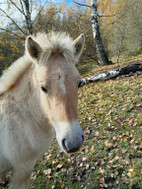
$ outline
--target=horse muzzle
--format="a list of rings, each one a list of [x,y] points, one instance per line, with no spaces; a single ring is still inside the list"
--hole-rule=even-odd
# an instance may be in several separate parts
[[[73,121],[70,123],[62,122],[56,123],[55,129],[56,131],[56,138],[60,146],[66,154],[67,153],[72,153],[78,151],[82,145],[84,141],[84,137],[83,132],[80,126],[78,121]]]
[[[84,141],[84,135],[82,134],[81,136],[77,138],[72,141],[70,141],[67,139],[63,139],[62,142],[62,148],[68,153],[72,153],[78,151],[82,145]]]

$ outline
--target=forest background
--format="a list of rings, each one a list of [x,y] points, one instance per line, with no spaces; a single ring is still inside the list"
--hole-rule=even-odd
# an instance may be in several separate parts
[[[98,14],[98,19],[99,27],[105,51],[107,55],[110,62],[114,64],[126,60],[131,59],[136,56],[141,56],[142,48],[142,5],[141,0],[104,0],[98,0],[97,4]],[[92,9],[88,6],[82,6],[78,5],[72,1],[68,0],[59,1],[51,0],[37,0],[39,1],[29,0],[29,17],[32,28],[32,33],[35,34],[38,32],[45,32],[47,33],[52,30],[57,31],[63,31],[68,33],[72,38],[76,38],[81,33],[85,33],[86,43],[84,49],[84,53],[82,58],[80,62],[79,68],[81,73],[85,73],[101,65],[100,64],[96,54],[95,41],[93,38],[92,25]],[[24,53],[24,45],[25,37],[30,33],[27,20],[28,14],[25,9],[24,4],[22,6],[21,0],[17,1],[13,0],[1,0],[0,5],[0,60],[1,64],[0,69],[1,71],[6,68]],[[91,5],[91,1],[87,0],[75,1],[84,5]]]

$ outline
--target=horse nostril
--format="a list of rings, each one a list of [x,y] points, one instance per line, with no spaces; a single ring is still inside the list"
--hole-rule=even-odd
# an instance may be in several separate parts
[[[68,150],[65,143],[66,139],[63,139],[62,141],[62,145],[65,151],[67,152]]]
[[[81,135],[81,136],[78,141],[77,139],[76,142],[71,141],[73,142],[71,142],[67,139],[63,138],[65,139],[62,139],[62,146],[64,150],[68,153],[72,153],[75,152],[79,150],[84,141],[84,135]]]
[[[84,142],[84,135],[82,135],[82,142]]]

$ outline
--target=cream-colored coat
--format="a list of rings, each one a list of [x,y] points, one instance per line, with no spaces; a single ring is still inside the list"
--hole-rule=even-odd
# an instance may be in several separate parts
[[[31,172],[36,162],[50,146],[55,136],[55,135],[60,146],[66,153],[73,152],[79,149],[83,142],[83,134],[81,129],[77,120],[77,87],[79,80],[79,75],[75,67],[75,62],[77,62],[82,52],[84,44],[84,35],[79,36],[74,42],[69,37],[64,34],[58,34],[52,33],[47,36],[45,34],[41,34],[36,37],[32,36],[28,37],[26,41],[26,51],[25,55],[15,62],[3,75],[0,79],[0,160],[0,175],[9,170],[12,170],[11,184],[10,189],[28,189]]]

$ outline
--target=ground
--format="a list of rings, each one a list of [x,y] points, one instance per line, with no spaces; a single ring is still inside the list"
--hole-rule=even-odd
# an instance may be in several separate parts
[[[141,144],[142,134],[142,75],[134,75],[130,77],[123,77],[113,80],[103,81],[86,85],[79,89],[79,120],[82,128],[83,128],[85,136],[85,140],[84,144],[78,153],[67,155],[61,152],[56,141],[54,141],[48,152],[46,152],[41,160],[36,165],[31,177],[31,182],[30,189],[46,189],[44,188],[53,189],[97,189],[101,188],[114,189],[142,189],[142,181],[141,177],[142,173],[142,142]],[[99,69],[97,69],[96,74],[106,71],[121,67],[124,63],[117,65],[113,65]],[[84,76],[89,76],[95,73],[92,71]]]

